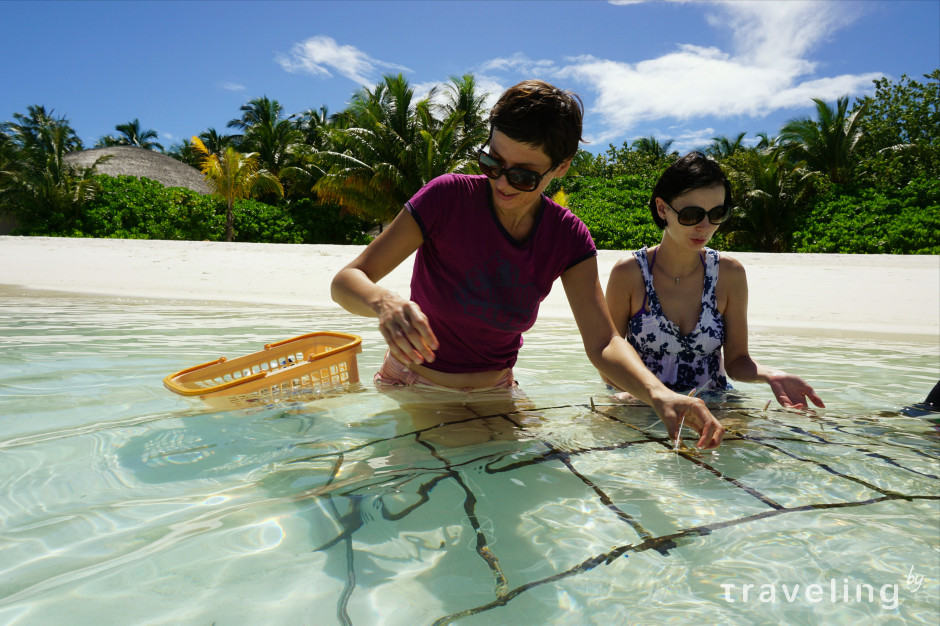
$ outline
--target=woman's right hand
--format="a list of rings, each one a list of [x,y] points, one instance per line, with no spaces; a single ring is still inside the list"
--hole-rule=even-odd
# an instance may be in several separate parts
[[[663,397],[654,397],[652,405],[667,428],[667,432],[671,441],[679,442],[681,436],[680,427],[684,425],[691,428],[700,435],[696,445],[699,449],[713,449],[719,447],[725,433],[725,427],[715,418],[701,399],[692,396],[675,393],[667,390]]]
[[[415,302],[406,300],[397,294],[390,293],[382,298],[377,309],[380,331],[387,343],[392,356],[403,363],[421,364],[434,361],[435,356],[434,351],[438,349],[439,344],[428,322],[427,317]]]

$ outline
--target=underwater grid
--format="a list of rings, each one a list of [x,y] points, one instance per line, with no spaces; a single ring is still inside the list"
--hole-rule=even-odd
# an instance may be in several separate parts
[[[481,414],[447,423],[448,428],[475,423],[498,434],[505,426],[523,435],[524,445],[478,456],[479,448],[450,448],[425,440],[439,426],[431,426],[388,438],[378,439],[339,451],[305,457],[294,461],[309,467],[329,463],[329,479],[297,498],[326,498],[338,532],[315,550],[340,550],[346,563],[345,589],[337,600],[336,617],[342,624],[353,624],[346,609],[362,573],[357,571],[355,539],[377,520],[397,521],[415,514],[448,485],[460,496],[449,495],[453,514],[471,527],[475,539],[472,549],[488,574],[489,598],[435,619],[434,624],[447,624],[509,605],[520,596],[544,586],[585,575],[616,560],[651,552],[667,559],[679,549],[709,549],[700,539],[737,530],[744,532],[771,518],[803,518],[783,530],[814,524],[812,514],[855,510],[877,514],[882,503],[905,505],[940,502],[937,445],[924,445],[924,439],[898,437],[871,421],[848,421],[821,417],[810,411],[775,409],[711,409],[728,427],[721,451],[734,447],[749,457],[748,467],[725,461],[728,455],[714,455],[683,447],[652,431],[663,430],[648,408],[592,399],[578,408],[583,415],[607,423],[608,428],[592,429],[595,446],[570,447],[566,438],[540,434],[540,426],[532,427],[533,415],[550,422],[553,413],[571,414],[572,405],[527,408],[493,414]],[[622,532],[605,530],[616,544],[538,577],[506,572],[500,547],[491,544],[496,533],[493,521],[477,512],[483,496],[476,475],[517,482],[524,469],[550,465],[581,486],[580,497],[593,500],[595,511],[603,509],[622,526]],[[673,510],[647,516],[650,503],[633,504],[623,486],[623,475],[608,489],[601,469],[621,463],[645,463],[653,454],[678,466],[679,473],[695,471],[697,490],[705,481],[708,494],[719,493],[723,510],[705,520],[688,510],[697,496],[676,491]],[[427,450],[427,457],[411,471],[394,470],[356,479],[350,486],[335,485],[346,461],[374,453],[380,457],[407,442]],[[372,493],[401,491],[404,486],[419,497],[405,506],[388,505],[386,496],[369,497]],[[790,485],[779,467],[799,468],[798,485]],[[653,481],[656,469],[643,472]]]

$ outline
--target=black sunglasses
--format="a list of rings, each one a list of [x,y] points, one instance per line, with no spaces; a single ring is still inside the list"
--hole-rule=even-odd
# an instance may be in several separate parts
[[[481,148],[478,153],[478,163],[482,172],[490,179],[497,179],[504,174],[510,186],[520,191],[527,192],[533,191],[538,187],[542,180],[555,166],[551,167],[542,174],[532,170],[517,167],[505,168],[500,160],[496,159]]]
[[[690,206],[677,210],[668,203],[663,200],[663,203],[677,214],[679,224],[686,226],[693,226],[698,224],[707,217],[709,222],[714,225],[718,225],[728,220],[732,214],[732,206],[728,205],[719,205],[707,211],[703,208],[698,206]]]

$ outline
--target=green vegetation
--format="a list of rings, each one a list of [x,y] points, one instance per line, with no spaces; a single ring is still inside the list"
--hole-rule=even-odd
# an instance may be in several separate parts
[[[62,228],[52,231],[43,223],[31,222],[20,229],[22,235],[139,239],[191,240],[220,240],[226,220],[227,202],[213,195],[205,196],[184,188],[166,188],[159,183],[146,178],[98,175],[92,178],[98,190],[94,198],[86,203],[78,216]],[[234,204],[234,229],[243,235],[245,242],[363,244],[370,239],[363,232],[370,225],[334,206],[315,206],[308,200],[302,200],[286,207],[274,206],[250,199],[235,199]]]
[[[934,180],[916,179],[891,195],[870,187],[861,189],[847,189],[835,187],[817,198],[809,211],[800,217],[794,233],[792,252],[839,252],[847,250],[857,253],[882,254],[900,253],[919,254],[940,254],[940,180]]]
[[[940,254],[940,70],[935,70],[923,84],[904,77],[895,84],[886,79],[875,81],[876,93],[849,106],[848,98],[839,99],[834,107],[816,99],[816,118],[798,118],[785,124],[776,138],[761,134],[754,147],[744,147],[745,132],[734,138],[718,137],[701,150],[721,163],[732,183],[736,211],[732,219],[721,228],[712,245],[727,250],[777,252]],[[649,137],[618,148],[611,146],[604,156],[579,155],[574,169],[581,176],[564,180],[549,190],[564,189],[568,206],[586,222],[600,248],[629,249],[657,242],[660,236],[649,218],[648,200],[659,174],[679,155],[667,152],[672,142]]]
[[[452,80],[448,102],[437,107],[437,116],[429,98],[415,102],[414,93],[403,76],[388,77],[373,90],[364,89],[357,92],[343,117],[347,126],[330,134],[334,149],[319,152],[312,157],[324,174],[312,188],[325,200],[334,201],[358,215],[384,221],[392,219],[418,190],[433,178],[446,173],[476,171],[476,149],[485,141],[486,133],[482,111],[482,99],[476,95],[474,79],[470,76]],[[467,111],[456,107],[464,104],[477,108]]]
[[[478,173],[474,153],[488,135],[485,110],[473,76],[452,77],[448,86],[419,100],[401,74],[355,93],[348,108],[331,116],[324,106],[289,116],[277,101],[264,97],[249,100],[227,126],[239,132],[228,136],[210,128],[164,152],[203,171],[216,195],[207,197],[140,178],[96,176],[96,168],[71,168],[63,156],[84,147],[67,121],[38,105],[0,125],[0,210],[12,213],[21,225],[16,234],[102,237],[229,240],[298,243],[366,243],[370,230],[393,218],[407,199],[431,179],[447,172]],[[904,76],[898,81],[875,80],[875,93],[851,103],[846,96],[832,105],[816,98],[815,117],[798,118],[785,123],[777,135],[717,137],[701,150],[719,161],[732,181],[736,211],[714,240],[716,248],[745,251],[940,254],[940,68],[919,82]],[[658,176],[679,154],[670,151],[673,141],[644,136],[595,156],[580,150],[566,179],[554,181],[547,191],[551,196],[563,190],[566,205],[586,223],[600,248],[629,249],[655,243],[661,235],[648,214],[649,195]],[[116,126],[117,135],[101,137],[96,145],[129,145],[163,151],[154,131],[142,128],[138,119]]]
[[[86,204],[96,196],[98,188],[93,178],[94,167],[77,169],[70,167],[64,159],[67,152],[83,149],[81,142],[65,118],[53,116],[53,111],[47,111],[41,106],[30,106],[26,115],[14,114],[15,122],[8,122],[0,126],[0,208],[13,212],[25,228],[43,229],[47,232],[64,232],[79,218]]]
[[[259,166],[259,157],[257,153],[242,154],[228,145],[221,154],[211,154],[198,137],[192,137],[192,146],[195,154],[201,157],[201,169],[214,193],[226,201],[225,241],[232,242],[234,235],[234,216],[233,209],[235,199],[247,198],[262,193],[268,192],[283,196],[283,188],[277,176]]]
[[[164,150],[163,145],[155,141],[158,137],[157,132],[151,129],[142,130],[139,120],[135,118],[133,121],[116,125],[115,129],[120,134],[117,136],[107,135],[100,138],[96,143],[95,147],[122,146],[134,146],[152,150]]]

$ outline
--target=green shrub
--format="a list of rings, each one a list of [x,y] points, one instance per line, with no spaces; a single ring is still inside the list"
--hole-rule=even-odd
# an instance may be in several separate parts
[[[569,208],[583,221],[590,231],[598,248],[621,250],[634,249],[659,242],[661,232],[652,221],[647,205],[650,192],[643,179],[630,176],[622,176],[610,179],[579,177],[564,186],[567,195]]]
[[[562,187],[567,197],[568,206],[588,227],[598,249],[631,250],[660,243],[662,232],[654,223],[648,207],[649,198],[657,179],[655,173],[651,171],[643,175],[629,175],[612,178],[577,177],[563,179]],[[720,230],[710,243],[711,247],[722,248],[725,243]]]
[[[302,243],[304,239],[302,230],[295,225],[286,206],[274,206],[250,199],[237,199],[234,204],[234,240],[239,241],[273,243]]]
[[[66,235],[82,237],[162,239],[188,240],[219,239],[224,225],[224,206],[217,198],[202,195],[184,188],[167,188],[155,181],[145,178],[100,175],[95,177],[101,190],[95,199],[86,204],[70,232],[32,232],[28,234]]]
[[[878,254],[940,254],[940,181],[921,177],[914,180],[891,195],[869,188],[857,190],[835,188],[817,199],[794,233],[793,250],[799,252]]]
[[[219,241],[224,238],[225,202],[218,197],[200,194],[184,188],[166,188],[161,183],[145,178],[100,175],[95,177],[100,189],[97,197],[82,207],[80,214],[66,227],[62,220],[34,220],[14,233],[24,235],[138,239],[199,240]],[[371,238],[364,232],[375,225],[340,211],[339,207],[318,205],[309,199],[274,206],[250,199],[237,199],[234,204],[235,241],[275,243],[313,243],[366,244]]]
[[[290,215],[303,237],[303,243],[315,244],[319,243],[336,244],[367,244],[372,239],[365,233],[377,225],[372,222],[361,219],[349,213],[334,205],[328,205],[318,204],[307,197],[290,203]]]

